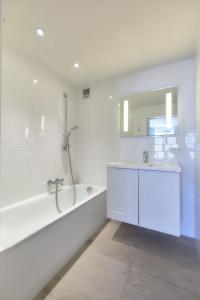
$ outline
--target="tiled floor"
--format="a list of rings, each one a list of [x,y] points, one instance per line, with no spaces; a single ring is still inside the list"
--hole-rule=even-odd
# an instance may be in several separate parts
[[[110,221],[93,242],[79,258],[69,271],[65,275],[46,298],[46,300],[200,300],[200,267],[197,255],[194,246],[191,241],[184,239],[178,239],[118,222]]]

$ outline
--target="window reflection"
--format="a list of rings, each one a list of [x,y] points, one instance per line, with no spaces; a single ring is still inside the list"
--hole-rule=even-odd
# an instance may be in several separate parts
[[[150,117],[148,126],[149,134],[150,136],[165,135],[173,135],[177,134],[177,116],[173,116],[172,119],[172,125],[169,127],[166,126],[167,119],[165,118],[167,117],[161,117],[151,118]]]

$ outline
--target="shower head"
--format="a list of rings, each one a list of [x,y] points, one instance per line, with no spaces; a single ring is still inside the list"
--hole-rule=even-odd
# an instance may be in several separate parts
[[[71,127],[71,128],[69,132],[66,132],[62,135],[64,136],[68,136],[69,137],[73,131],[79,128],[79,126],[75,126]]]
[[[79,128],[78,126],[75,126],[71,127],[71,128],[69,132],[65,132],[63,135],[65,138],[65,144],[63,148],[65,150],[69,149],[70,143],[69,144],[70,137],[73,131]]]
[[[79,126],[75,126],[71,128],[71,131],[75,130],[79,128]]]

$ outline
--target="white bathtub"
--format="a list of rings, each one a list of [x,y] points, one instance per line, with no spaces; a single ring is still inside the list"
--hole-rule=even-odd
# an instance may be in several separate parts
[[[104,187],[94,186],[86,184],[77,184],[76,189],[77,197],[75,205],[73,207],[73,190],[72,186],[65,187],[62,192],[59,192],[59,203],[62,213],[57,212],[55,201],[55,194],[51,195],[45,194],[19,203],[11,206],[0,209],[0,299],[5,300],[32,300],[48,282],[73,256],[80,248],[101,225],[106,219],[106,192]],[[87,186],[92,186],[92,193],[87,192]]]

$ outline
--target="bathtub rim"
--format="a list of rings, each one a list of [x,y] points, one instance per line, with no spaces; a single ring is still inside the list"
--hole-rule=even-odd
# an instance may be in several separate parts
[[[22,200],[18,202],[11,204],[8,205],[3,207],[0,207],[0,214],[13,209],[19,206],[25,206],[25,205],[36,201],[40,201],[41,199],[42,198],[50,196],[54,196],[53,195],[47,192],[45,193],[43,193],[36,196],[31,197],[27,199]],[[90,196],[98,194],[104,190],[106,190],[106,186],[97,185],[93,184],[83,183],[78,183],[74,185],[76,186],[80,186],[83,185],[94,186],[99,189],[101,189],[98,191]],[[64,191],[74,186],[72,185],[65,185],[64,187],[63,185],[62,191]],[[87,197],[88,198],[91,196]]]
[[[19,246],[22,243],[29,240],[30,239],[34,236],[39,233],[56,223],[67,215],[71,213],[73,213],[77,210],[81,208],[82,205],[87,204],[94,199],[99,195],[106,192],[107,190],[105,186],[96,185],[84,183],[78,183],[80,184],[76,184],[76,186],[81,185],[87,185],[94,186],[100,189],[95,193],[85,198],[85,201],[81,201],[76,205],[71,208],[71,209],[59,214],[54,218],[47,224],[40,228],[32,232],[27,236],[26,236],[14,243],[7,246],[4,245],[0,243],[0,256],[4,251],[4,253],[9,251],[14,248]],[[18,206],[24,205],[35,201],[39,201],[42,197],[49,196],[51,195],[48,193],[44,193],[46,194],[41,194],[38,196],[30,198],[27,200],[20,201],[20,202],[16,204],[10,205],[4,208],[1,210],[0,208],[0,215],[3,209],[4,213],[5,212]],[[65,190],[73,186],[71,185],[67,185],[63,187],[63,190]]]

